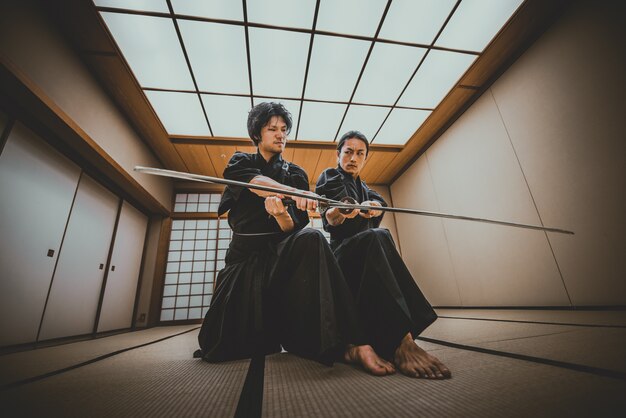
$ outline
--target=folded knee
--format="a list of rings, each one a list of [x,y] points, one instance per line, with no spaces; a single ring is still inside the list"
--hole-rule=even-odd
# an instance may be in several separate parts
[[[317,243],[322,242],[327,243],[326,239],[321,231],[311,228],[305,228],[295,233],[295,243]]]
[[[361,233],[366,237],[367,237],[371,239],[383,240],[387,240],[391,238],[391,236],[388,230],[383,228],[371,228]]]

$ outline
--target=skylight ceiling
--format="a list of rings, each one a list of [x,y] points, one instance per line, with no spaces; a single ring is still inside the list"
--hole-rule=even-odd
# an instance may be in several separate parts
[[[95,5],[137,80],[169,135],[246,138],[246,115],[252,105],[269,100],[282,102],[293,115],[294,124],[290,138],[299,141],[335,141],[347,130],[360,130],[375,144],[404,145],[445,97],[524,0],[248,0],[239,2],[235,0],[94,0]]]

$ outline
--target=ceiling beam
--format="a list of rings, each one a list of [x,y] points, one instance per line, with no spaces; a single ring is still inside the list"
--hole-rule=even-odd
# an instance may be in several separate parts
[[[251,140],[247,138],[217,137],[191,136],[181,135],[170,135],[170,141],[174,144],[199,145],[207,145],[248,146],[254,145]],[[337,146],[337,142],[317,141],[287,140],[287,148],[308,149],[325,149],[334,150]],[[396,153],[402,151],[402,146],[379,144],[371,144],[368,150],[379,152],[391,152]]]

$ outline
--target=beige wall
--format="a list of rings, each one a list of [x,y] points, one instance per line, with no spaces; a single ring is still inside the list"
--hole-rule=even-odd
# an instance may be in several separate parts
[[[100,87],[65,40],[42,14],[34,0],[13,0],[0,3],[0,56],[14,64],[67,114],[102,148],[164,206],[170,210],[171,204],[171,182],[164,178],[143,175],[133,172],[133,166],[138,165],[160,167],[158,161],[129,125],[113,103]]]
[[[399,243],[397,232],[396,223],[395,217],[393,213],[386,213],[384,216],[380,226],[381,228],[385,228],[389,230],[399,250],[401,250]],[[375,185],[367,185],[372,189],[380,194],[385,200],[389,205],[393,205],[390,192],[389,187],[384,185],[373,184]]]
[[[403,255],[418,283],[434,305],[477,306],[545,306],[626,305],[626,181],[624,111],[626,107],[626,30],[623,24],[624,6],[617,2],[580,1],[573,5],[478,101],[415,163],[390,187],[395,205],[566,228],[577,232],[574,236],[524,230],[470,222],[401,216],[397,220]]]
[[[141,282],[139,290],[139,297],[135,321],[136,327],[141,328],[147,326],[155,275],[156,261],[159,241],[163,219],[159,216],[155,216],[150,218],[148,225],[146,251],[144,255],[142,270],[142,274],[140,278]]]

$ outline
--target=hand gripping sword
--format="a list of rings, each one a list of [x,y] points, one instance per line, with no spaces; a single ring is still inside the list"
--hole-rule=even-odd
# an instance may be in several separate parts
[[[351,203],[329,199],[323,196],[311,195],[299,192],[284,190],[272,187],[208,176],[163,169],[139,166],[135,166],[134,170],[142,173],[194,181],[227,185],[271,192],[283,195],[295,197],[300,197],[313,200],[317,200],[321,210],[333,207],[350,211],[356,209],[364,211],[373,210],[379,210],[387,212],[403,213],[442,218],[462,220],[494,224],[528,229],[574,235],[574,232],[558,228],[548,227],[537,225],[525,224],[506,221],[435,212],[404,208],[370,206]],[[289,199],[284,203],[290,203]]]

